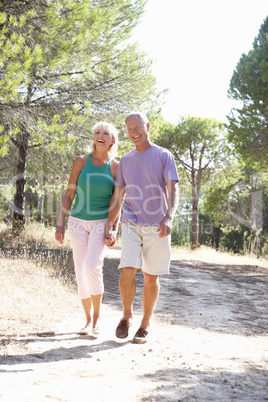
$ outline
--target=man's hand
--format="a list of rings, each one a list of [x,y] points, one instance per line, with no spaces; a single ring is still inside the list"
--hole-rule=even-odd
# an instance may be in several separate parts
[[[171,235],[170,234],[172,230],[172,222],[177,208],[179,197],[178,188],[178,184],[176,180],[173,180],[166,182],[166,184],[168,192],[168,209],[166,213],[166,215],[159,224],[158,230],[159,234],[159,238],[165,237],[169,235]]]
[[[171,233],[172,227],[172,220],[169,218],[165,217],[159,224],[157,232],[158,230],[159,234],[159,238],[165,237],[169,235]]]
[[[58,226],[55,233],[55,237],[56,241],[57,241],[61,244],[63,244],[64,239],[65,235],[65,230],[64,226]]]

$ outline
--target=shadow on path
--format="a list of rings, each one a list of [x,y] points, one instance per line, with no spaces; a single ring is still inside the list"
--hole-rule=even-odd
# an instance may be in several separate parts
[[[267,388],[268,384],[267,377],[268,373],[267,370],[261,370],[252,365],[245,368],[246,376],[244,371],[240,373],[232,372],[216,373],[212,371],[194,370],[190,368],[179,368],[160,370],[142,376],[140,380],[155,382],[156,384],[155,389],[140,399],[142,402],[149,401],[195,401],[217,401],[220,394],[220,401],[231,401],[236,400],[245,402],[260,401],[267,400]],[[173,378],[177,378],[175,383]]]
[[[109,340],[98,343],[68,347],[63,347],[53,348],[40,353],[27,353],[22,355],[18,355],[6,356],[0,358],[0,364],[5,365],[23,364],[36,363],[44,363],[76,359],[87,358],[89,359],[93,357],[92,355],[100,351],[105,351],[116,348],[120,348],[127,344],[130,341],[122,342],[117,342],[113,340]],[[82,340],[90,340],[91,336],[85,336]],[[58,343],[62,340],[57,338],[55,339]],[[53,341],[53,339],[49,338],[49,341]],[[76,340],[78,338],[72,338],[72,340]],[[0,372],[4,372],[6,370],[0,370]],[[65,343],[66,338],[63,339]],[[33,341],[32,339],[29,341]]]
[[[245,335],[268,335],[268,273],[267,269],[256,266],[225,265],[206,263],[198,261],[181,261],[171,261],[170,275],[160,277],[160,296],[155,312],[156,317],[161,321],[179,325],[185,325],[191,327],[199,327],[207,330]],[[104,267],[104,280],[105,284],[104,303],[108,304],[114,309],[122,311],[122,306],[119,291],[119,273],[117,268],[119,263],[119,259],[106,259]],[[142,313],[143,274],[136,274],[136,295],[134,303],[134,312]]]

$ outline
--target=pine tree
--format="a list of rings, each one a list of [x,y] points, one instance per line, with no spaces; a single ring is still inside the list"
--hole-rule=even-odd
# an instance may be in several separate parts
[[[253,49],[246,54],[242,55],[237,65],[230,82],[229,92],[229,97],[240,102],[240,107],[234,108],[229,116],[229,138],[245,161],[261,168],[267,169],[268,139],[268,36],[268,16],[261,26],[258,34],[253,43]]]
[[[16,187],[14,202],[13,227],[15,231],[19,232],[25,221],[24,211],[27,164],[36,165],[41,163],[30,163],[39,153],[44,164],[55,170],[50,162],[55,159],[55,153],[73,153],[77,143],[89,142],[89,127],[98,120],[110,120],[116,125],[128,111],[135,107],[148,111],[156,98],[155,81],[150,72],[150,62],[138,49],[136,44],[130,44],[129,38],[144,9],[144,0],[94,0],[60,0],[56,1],[36,0],[23,1],[0,1],[0,72],[1,76],[0,89],[0,156],[4,157],[17,150]]]
[[[192,215],[191,248],[196,249],[199,245],[199,224],[198,211],[201,194],[201,189],[204,182],[208,179],[211,169],[219,163],[219,159],[223,156],[223,152],[225,141],[225,130],[223,124],[213,119],[208,119],[190,116],[182,117],[176,126],[169,124],[161,127],[159,136],[157,142],[168,149],[172,152],[176,161],[183,169],[191,190]]]

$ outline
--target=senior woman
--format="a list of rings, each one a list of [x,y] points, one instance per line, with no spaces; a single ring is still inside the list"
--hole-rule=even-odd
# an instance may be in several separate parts
[[[74,162],[71,172],[67,189],[64,195],[55,233],[55,237],[58,242],[63,245],[65,230],[65,220],[70,211],[68,227],[72,249],[79,296],[81,299],[86,318],[86,322],[83,328],[79,330],[79,335],[86,335],[90,333],[94,336],[98,336],[100,332],[99,326],[101,302],[104,290],[103,275],[103,264],[105,248],[104,239],[104,229],[113,191],[114,181],[119,164],[115,159],[118,143],[118,132],[112,124],[105,122],[99,122],[93,128],[93,140],[89,154],[78,157]],[[117,231],[118,223],[118,218],[112,230]]]

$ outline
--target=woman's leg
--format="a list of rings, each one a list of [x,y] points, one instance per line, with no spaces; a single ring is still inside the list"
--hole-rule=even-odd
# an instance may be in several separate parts
[[[103,293],[104,292],[103,273],[103,263],[105,251],[106,248],[104,244],[104,234],[105,220],[103,220],[94,222],[94,225],[90,233],[88,245],[86,264],[86,273],[88,280],[88,284],[91,296],[93,309],[93,329],[98,325],[98,321],[100,317],[100,311]]]
[[[98,294],[100,295],[93,295],[91,296],[92,300],[93,310],[93,314],[92,327],[93,329],[97,327],[98,325],[98,321],[100,317],[100,311],[102,299],[103,294]]]
[[[86,325],[87,327],[89,323],[90,325],[91,320],[91,316],[92,302],[92,298],[90,297],[91,298],[81,299],[81,300],[83,308],[85,313],[86,319]]]
[[[78,289],[78,294],[81,300],[85,314],[86,318],[86,327],[91,321],[91,316],[92,304],[91,295],[89,290],[87,278],[86,273],[86,264],[88,244],[89,233],[87,229],[87,223],[82,221],[82,220],[71,217],[70,216],[68,225],[69,235],[73,252],[74,265]]]

